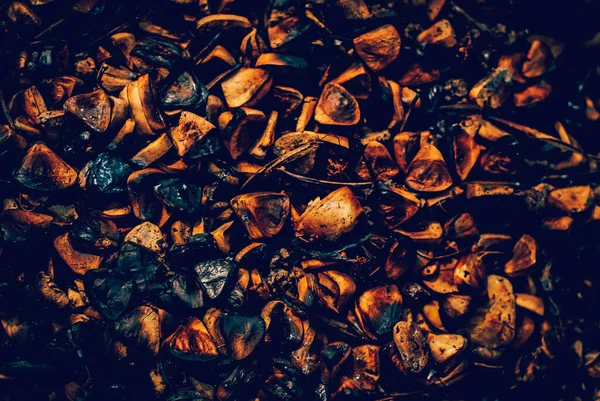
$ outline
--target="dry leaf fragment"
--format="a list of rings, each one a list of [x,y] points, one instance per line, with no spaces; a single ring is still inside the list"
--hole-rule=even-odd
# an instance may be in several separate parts
[[[273,81],[271,75],[267,70],[260,68],[252,68],[244,67],[239,69],[232,75],[222,82],[221,85],[225,99],[230,108],[243,107],[241,106],[251,107],[261,100],[269,91]]]
[[[387,24],[354,38],[354,45],[357,52],[361,58],[373,71],[378,72],[384,69],[388,66],[398,57],[401,46],[401,39],[399,34],[394,26]]]
[[[406,174],[406,183],[409,188],[422,192],[439,192],[448,189],[453,183],[442,154],[434,145],[424,145],[419,151],[408,167]]]
[[[528,78],[533,78],[541,76],[552,69],[554,65],[554,59],[551,50],[546,44],[539,40],[533,40],[527,55],[527,59],[523,64],[522,71],[524,76]]]
[[[342,235],[350,231],[358,223],[357,218],[362,213],[363,209],[358,200],[349,187],[342,187],[332,192],[323,199],[318,198],[310,202],[308,206],[304,212],[294,223],[295,230],[298,237],[308,242],[323,240],[328,241],[335,241]]]
[[[394,342],[400,354],[404,368],[407,372],[414,373],[419,373],[424,369],[429,360],[429,355],[427,351],[427,342],[425,337],[417,325],[409,322],[401,321],[394,326],[393,333]]]
[[[569,213],[576,214],[584,212],[590,209],[594,203],[594,195],[591,186],[574,186],[563,188],[555,189],[551,191],[548,197],[548,204],[564,212]]]
[[[289,199],[286,195],[272,192],[259,192],[239,195],[231,200],[230,204],[248,231],[249,237],[255,240],[272,237],[278,234],[281,230],[287,219],[290,209],[290,204]]]
[[[530,311],[540,316],[544,316],[544,302],[542,298],[533,295],[522,293],[516,293],[516,304],[521,307]]]
[[[535,264],[537,260],[538,246],[534,238],[529,235],[525,234],[518,240],[513,249],[513,257],[505,264],[504,271],[510,276],[515,276],[524,273]]]
[[[24,186],[31,189],[43,191],[53,191],[67,188],[75,184],[77,177],[77,172],[44,144],[34,144],[27,152],[14,176],[15,180]]]
[[[357,100],[343,87],[337,84],[328,83],[323,90],[316,107],[315,120],[321,124],[330,125],[336,125],[345,126],[357,124],[360,120],[361,115],[359,106]]]
[[[173,356],[181,359],[193,361],[208,361],[214,359],[219,355],[216,344],[212,339],[206,327],[199,318],[194,317],[189,319],[188,324],[179,326],[178,329],[165,340],[165,344]]]
[[[455,33],[450,22],[446,19],[442,19],[430,27],[419,34],[417,39],[421,45],[436,44],[449,48],[455,46],[457,42]]]
[[[210,153],[213,147],[208,137],[212,130],[217,129],[214,125],[205,119],[193,113],[187,111],[183,111],[179,118],[178,124],[170,130],[170,136],[177,153],[181,157],[195,158],[203,156]]]

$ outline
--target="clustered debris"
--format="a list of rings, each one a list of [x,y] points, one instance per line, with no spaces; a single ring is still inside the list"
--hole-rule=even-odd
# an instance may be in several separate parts
[[[599,35],[592,31],[566,38],[564,25],[549,31],[523,7],[509,1],[369,0],[23,0],[4,2],[1,10],[0,173],[0,393],[6,401],[164,400],[168,401],[381,400],[600,399],[600,329],[596,290],[600,249],[600,145],[597,137],[600,103]],[[568,4],[594,16],[592,1]]]

